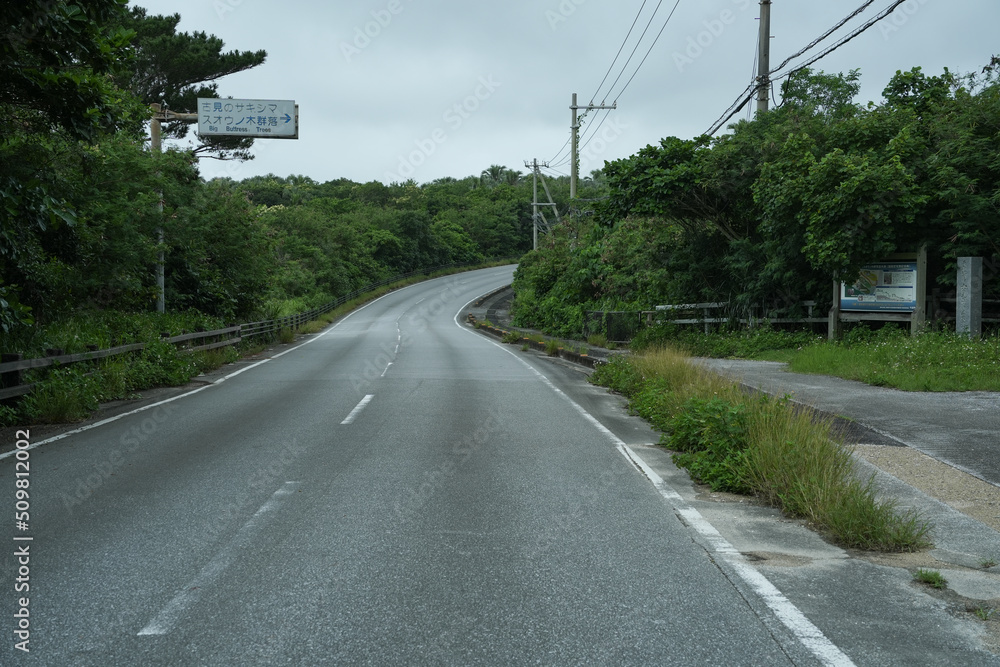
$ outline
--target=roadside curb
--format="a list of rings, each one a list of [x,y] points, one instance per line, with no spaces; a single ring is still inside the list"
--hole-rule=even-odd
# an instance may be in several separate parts
[[[604,361],[588,355],[558,347],[557,355],[551,355],[547,345],[531,339],[516,331],[510,331],[499,328],[487,323],[481,322],[471,312],[467,316],[467,322],[477,329],[502,341],[512,334],[519,335],[521,344],[535,350],[593,369]],[[485,301],[486,297],[480,300]]]

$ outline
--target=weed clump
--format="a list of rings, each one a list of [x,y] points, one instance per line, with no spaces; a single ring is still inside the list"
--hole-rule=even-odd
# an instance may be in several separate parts
[[[660,443],[672,450],[676,465],[686,468],[694,478],[716,490],[752,495],[783,510],[786,514],[806,520],[844,546],[875,551],[912,551],[927,547],[930,526],[912,511],[901,511],[892,500],[879,499],[873,478],[861,478],[849,450],[831,433],[831,421],[792,405],[787,397],[779,398],[745,392],[734,384],[691,364],[683,353],[663,347],[633,358],[617,358],[597,368],[590,381],[620,392],[630,399],[630,409],[665,433]]]

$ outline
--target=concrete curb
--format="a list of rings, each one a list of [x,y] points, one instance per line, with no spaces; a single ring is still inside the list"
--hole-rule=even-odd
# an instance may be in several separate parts
[[[520,344],[526,345],[530,348],[540,352],[549,353],[548,345],[520,335],[520,332],[504,330],[489,324],[480,322],[471,312],[467,317],[467,322],[479,330],[492,336],[502,341],[512,333],[517,334],[521,337]],[[558,356],[563,359],[593,369],[599,364],[605,362],[586,354],[582,354],[559,347]]]

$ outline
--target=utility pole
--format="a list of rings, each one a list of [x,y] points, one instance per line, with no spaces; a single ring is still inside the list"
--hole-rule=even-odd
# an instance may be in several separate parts
[[[168,110],[162,110],[161,105],[153,102],[150,107],[154,113],[150,125],[151,152],[159,155],[161,151],[161,122],[173,120],[198,121],[198,114],[175,113]],[[164,270],[165,260],[163,247],[165,242],[164,231],[161,222],[157,228],[158,242],[159,248],[156,271],[157,293],[157,313],[165,313],[165,274]],[[163,209],[163,193],[159,192],[157,200],[158,219],[162,221]]]
[[[552,199],[546,184],[540,173],[540,167],[549,167],[548,162],[539,162],[537,158],[531,161],[524,161],[526,167],[532,168],[533,172],[533,249],[537,250],[538,246],[538,242],[539,220],[545,221],[546,230],[548,231],[548,224],[538,206],[552,206],[558,222],[559,216],[556,204]],[[539,202],[538,197],[538,184],[540,178],[549,201],[548,203]]]
[[[156,270],[157,294],[157,313],[165,313],[165,278],[164,233],[162,225],[163,207],[163,194],[161,190],[157,197],[157,205],[158,219],[157,232],[159,249]],[[161,125],[160,121],[161,107],[157,102],[150,105],[154,113],[150,126],[151,152],[158,156],[161,152]]]
[[[770,67],[769,63],[770,47],[770,20],[771,0],[760,0],[760,16],[759,37],[757,106],[757,113],[768,111],[770,95]]]
[[[533,223],[533,249],[537,251],[538,245],[538,220],[539,216],[538,201],[538,162],[537,158],[533,160],[533,203],[532,201],[533,213],[532,217]]]
[[[577,101],[577,94],[573,92],[571,108],[572,113],[571,132],[571,169],[570,194],[571,206],[577,195],[577,186],[579,166],[578,163],[578,132],[579,128],[578,115],[578,109],[584,109],[588,111],[598,109],[616,109],[616,102],[609,106],[588,104],[590,105],[578,106]]]

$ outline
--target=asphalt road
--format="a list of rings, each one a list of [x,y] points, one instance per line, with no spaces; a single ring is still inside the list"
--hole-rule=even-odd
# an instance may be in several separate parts
[[[87,665],[462,664],[770,665],[854,664],[837,643],[732,547],[646,463],[657,456],[642,449],[657,437],[602,390],[587,386],[579,374],[500,345],[465,327],[456,316],[469,301],[510,280],[509,266],[431,281],[392,293],[266,360],[237,364],[185,393],[173,392],[137,411],[48,442],[30,438],[30,526],[16,533],[12,521],[0,533],[5,541],[2,664]],[[0,460],[0,502],[15,512],[15,455]],[[17,612],[30,610],[28,654],[16,648]],[[26,578],[31,590],[14,593],[17,578]],[[29,548],[28,564],[9,554]]]

